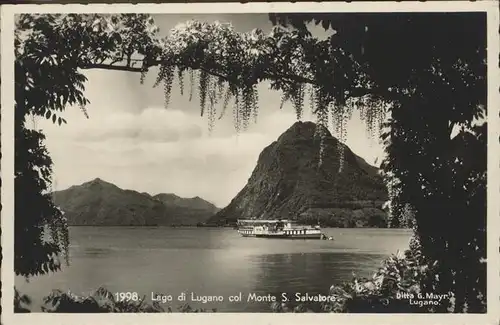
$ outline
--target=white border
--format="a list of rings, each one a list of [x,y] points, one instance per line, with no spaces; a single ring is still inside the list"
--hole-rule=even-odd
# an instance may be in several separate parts
[[[6,325],[35,323],[42,324],[118,324],[122,325],[142,323],[151,324],[194,324],[211,322],[215,324],[277,324],[282,322],[288,324],[301,324],[305,323],[326,324],[336,323],[345,324],[485,324],[498,325],[500,301],[499,264],[500,213],[498,196],[500,185],[499,165],[500,159],[499,127],[500,99],[499,67],[498,54],[500,50],[498,33],[499,15],[496,1],[467,2],[463,1],[453,1],[441,2],[366,2],[344,3],[218,3],[164,4],[118,4],[58,5],[54,4],[34,5],[1,5],[1,81],[1,128],[2,158],[1,165],[2,177],[1,199],[3,207],[1,224],[2,228],[2,323]],[[191,314],[176,313],[152,314],[13,314],[14,279],[13,264],[13,239],[14,221],[13,178],[14,168],[13,164],[14,150],[13,145],[14,123],[14,86],[10,81],[14,80],[13,23],[14,13],[126,13],[135,12],[160,14],[187,13],[240,13],[295,12],[303,12],[479,12],[488,12],[488,114],[489,118],[488,123],[488,231],[487,238],[488,270],[487,278],[488,288],[488,314],[480,315],[440,314],[308,314],[238,313]]]

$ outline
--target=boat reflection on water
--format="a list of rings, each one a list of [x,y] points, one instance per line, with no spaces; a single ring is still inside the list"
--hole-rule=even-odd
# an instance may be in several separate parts
[[[289,220],[256,220],[249,219],[245,220],[237,220],[238,232],[244,237],[272,238],[277,239],[324,239],[333,240],[333,238],[329,237],[322,233],[319,225],[314,226],[298,225],[293,221]]]

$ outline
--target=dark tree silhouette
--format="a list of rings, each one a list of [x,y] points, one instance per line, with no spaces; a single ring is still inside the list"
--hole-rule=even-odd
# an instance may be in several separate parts
[[[483,260],[486,256],[486,180],[487,128],[485,123],[478,127],[472,123],[484,118],[486,113],[486,15],[482,13],[413,13],[409,14],[271,14],[271,20],[277,24],[291,25],[301,30],[307,30],[305,22],[314,22],[337,32],[331,39],[332,46],[340,47],[353,56],[374,83],[370,93],[392,103],[387,129],[382,136],[386,143],[387,158],[382,165],[392,186],[392,210],[396,218],[400,218],[410,208],[415,216],[417,234],[428,264],[438,260],[438,281],[432,279],[434,291],[453,292],[455,296],[455,311],[460,312],[466,307],[469,312],[483,311],[486,292],[486,265]],[[451,133],[458,128],[458,134]]]

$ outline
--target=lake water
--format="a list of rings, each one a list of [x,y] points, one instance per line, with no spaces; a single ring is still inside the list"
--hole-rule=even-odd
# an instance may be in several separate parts
[[[218,312],[269,312],[269,303],[245,302],[249,293],[261,295],[291,293],[327,294],[330,286],[351,279],[353,272],[362,276],[371,276],[385,256],[407,248],[411,231],[398,229],[324,229],[324,233],[334,237],[335,241],[313,240],[291,240],[244,238],[231,228],[106,227],[70,227],[71,248],[71,265],[60,272],[31,279],[28,284],[23,278],[16,278],[16,286],[21,292],[30,295],[36,303],[50,293],[52,289],[70,290],[75,293],[87,293],[102,285],[114,292],[135,292],[150,299],[153,292],[174,296],[174,301],[167,304],[174,308],[182,304],[176,297],[183,292],[187,293],[187,303],[194,307],[216,308]],[[202,303],[189,301],[192,292],[194,296],[223,296],[224,302]],[[237,295],[241,292],[244,302],[228,302],[229,296]]]

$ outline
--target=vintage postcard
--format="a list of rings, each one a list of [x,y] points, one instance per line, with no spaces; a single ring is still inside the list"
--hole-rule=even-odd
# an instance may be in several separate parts
[[[498,324],[499,287],[499,68],[498,10],[494,1],[475,2],[325,3],[74,5],[15,5],[1,7],[2,239],[2,324],[86,324],[242,323],[391,324]]]

